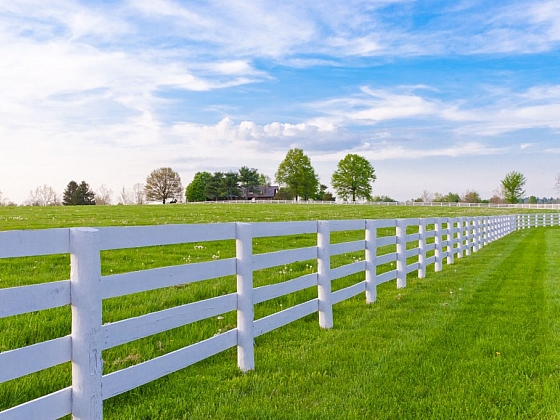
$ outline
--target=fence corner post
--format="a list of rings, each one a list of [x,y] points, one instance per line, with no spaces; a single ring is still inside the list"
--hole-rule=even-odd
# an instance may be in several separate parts
[[[101,275],[99,230],[90,228],[74,228],[69,230],[69,236],[71,267],[71,299],[72,325],[71,329],[72,345],[71,363],[72,367],[72,419],[89,420],[101,420],[103,415],[102,376],[103,367],[101,355],[102,350],[100,337],[102,324]]]
[[[236,254],[237,288],[237,324],[238,336],[237,343],[238,366],[241,371],[246,372],[254,369],[255,365],[254,358],[254,328],[253,283],[253,273],[252,264],[253,260],[252,249],[252,225],[248,223],[236,223]]]
[[[365,236],[365,273],[366,295],[366,304],[370,304],[375,302],[377,298],[377,291],[376,287],[377,285],[376,266],[377,242],[377,228],[374,220],[366,220],[365,225],[366,229]]]
[[[331,290],[330,245],[330,229],[328,221],[318,221],[317,228],[317,251],[318,273],[317,282],[318,280],[318,302],[319,322],[320,328],[329,329],[333,327],[332,297]]]
[[[406,219],[397,219],[396,224],[396,238],[397,268],[397,288],[406,288],[406,225]]]

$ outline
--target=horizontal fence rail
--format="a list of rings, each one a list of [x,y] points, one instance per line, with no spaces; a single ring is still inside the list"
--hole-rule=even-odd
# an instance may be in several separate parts
[[[254,223],[60,229],[0,232],[0,258],[8,258],[65,253],[71,256],[71,278],[63,281],[0,289],[0,318],[69,305],[72,309],[72,330],[70,335],[21,348],[0,352],[0,383],[68,362],[72,364],[72,386],[0,412],[0,419],[55,419],[69,414],[78,419],[102,419],[103,401],[233,347],[237,347],[238,366],[243,371],[255,369],[254,338],[314,313],[318,313],[320,328],[333,328],[333,305],[363,293],[367,304],[376,301],[378,285],[395,279],[397,288],[406,288],[407,274],[417,272],[418,277],[425,278],[427,266],[433,265],[436,272],[442,270],[444,264],[453,264],[456,259],[468,256],[492,242],[520,229],[560,225],[560,214],[524,214],[518,215],[446,218]],[[175,351],[103,376],[101,351],[135,340],[223,314],[237,311],[237,327]],[[225,240],[236,241],[236,258],[150,269],[106,276],[101,275],[100,252],[108,250]],[[226,276],[237,276],[236,292],[102,325],[102,300],[131,294],[218,278]],[[278,283],[253,288],[253,271],[309,260],[317,261],[317,271]],[[253,254],[253,243],[256,238],[316,234],[316,246]],[[254,315],[254,305],[312,287],[317,289],[317,297],[258,319]],[[363,239],[331,244],[331,232],[363,231]],[[331,256],[361,252],[364,257],[338,267],[332,267]],[[333,280],[357,274],[362,278],[350,286],[332,292]]]

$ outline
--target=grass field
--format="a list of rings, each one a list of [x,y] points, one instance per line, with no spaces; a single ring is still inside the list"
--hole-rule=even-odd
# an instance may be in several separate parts
[[[377,304],[366,306],[363,295],[334,306],[335,329],[328,331],[319,330],[316,314],[256,339],[256,371],[244,375],[238,371],[234,349],[105,402],[105,419],[262,418],[557,418],[560,414],[559,395],[559,293],[556,281],[560,273],[557,251],[560,244],[560,229],[540,228],[515,233],[436,273],[429,271],[427,279],[419,280],[410,274],[407,288],[397,290],[393,281],[379,287]],[[501,209],[285,205],[250,205],[127,206],[64,208],[0,208],[1,229],[172,223],[449,216],[507,213]],[[227,313],[220,319],[211,319],[160,334],[103,352],[104,374],[141,362],[235,327],[235,313]],[[233,256],[233,243],[211,243],[107,252],[102,254],[103,275],[161,266],[187,263]],[[169,288],[104,301],[104,323],[235,291],[235,278],[223,278],[188,286]],[[70,308],[59,308],[0,320],[0,352],[70,333]],[[0,288],[65,279],[69,276],[68,255],[0,260]],[[70,370],[67,364],[0,385],[0,411],[70,384]],[[254,274],[256,285],[282,281],[316,269],[311,261]],[[256,252],[312,245],[316,239],[307,235],[296,235],[279,239],[260,240],[254,244]],[[306,290],[257,306],[256,318],[316,296],[316,290]],[[353,240],[357,232],[341,232],[332,242]],[[332,262],[338,266],[361,256],[345,255]],[[335,289],[361,279],[345,278]]]

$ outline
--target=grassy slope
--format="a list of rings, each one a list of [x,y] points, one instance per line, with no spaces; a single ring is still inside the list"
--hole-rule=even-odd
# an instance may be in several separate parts
[[[106,402],[106,418],[132,419],[185,418],[310,418],[411,418],[470,418],[474,419],[535,418],[557,418],[560,413],[559,327],[560,295],[556,281],[560,274],[560,264],[555,253],[560,247],[560,229],[535,229],[514,234],[509,238],[494,244],[424,280],[410,279],[408,289],[396,290],[393,283],[380,286],[379,302],[367,308],[362,297],[335,306],[335,329],[320,332],[314,315],[259,338],[256,347],[256,372],[244,375],[235,369],[235,353],[231,351]]]

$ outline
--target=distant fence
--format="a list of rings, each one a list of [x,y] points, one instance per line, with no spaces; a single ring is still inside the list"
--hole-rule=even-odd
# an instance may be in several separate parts
[[[427,266],[434,264],[435,271],[441,271],[444,261],[449,264],[516,230],[538,226],[559,226],[559,214],[533,214],[486,217],[286,222],[272,223],[243,223],[172,225],[133,227],[79,228],[0,232],[0,258],[6,258],[69,253],[71,257],[71,280],[0,289],[0,318],[67,305],[72,306],[72,331],[67,336],[0,353],[0,383],[68,362],[72,363],[72,386],[0,412],[0,419],[54,419],[70,414],[77,419],[102,419],[103,401],[195,363],[237,345],[238,366],[244,372],[255,368],[254,338],[318,311],[320,328],[333,328],[333,305],[362,293],[367,303],[375,302],[377,285],[396,279],[397,288],[405,288],[407,274],[416,271],[421,278],[425,276]],[[231,311],[238,311],[236,328],[170,353],[103,376],[102,351],[134,340]],[[107,250],[210,241],[236,240],[236,257],[232,258],[111,275],[101,277],[100,252]],[[221,277],[237,275],[237,292],[103,325],[102,320],[102,300],[114,297]],[[317,260],[318,271],[285,282],[253,288],[253,271],[307,260]],[[317,246],[259,254],[252,253],[253,238],[316,233]],[[253,305],[310,287],[317,287],[317,298],[255,320]],[[331,269],[331,256],[364,250],[365,259]],[[363,240],[332,244],[330,238],[331,232],[364,230]],[[332,280],[363,272],[363,280],[335,292],[330,291]],[[397,268],[379,274],[377,267],[393,262]],[[392,244],[394,251],[379,255],[380,249]],[[388,232],[389,236],[379,236],[380,232]]]
[[[545,210],[556,210],[560,209],[560,204],[525,204],[485,203],[446,202],[426,202],[404,201],[382,202],[361,201],[357,202],[331,201],[303,200],[223,200],[221,201],[189,202],[185,204],[249,204],[253,203],[266,204],[294,204],[307,205],[311,204],[334,205],[353,205],[362,206],[366,205],[377,206],[402,206],[425,207],[461,207],[484,208],[499,208]]]

